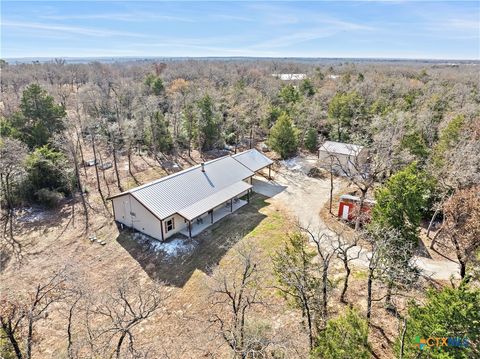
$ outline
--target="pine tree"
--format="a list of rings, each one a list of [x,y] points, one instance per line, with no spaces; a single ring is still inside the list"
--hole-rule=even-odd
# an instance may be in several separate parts
[[[307,132],[305,140],[305,146],[310,152],[314,152],[317,150],[318,140],[317,142],[318,137],[316,129],[310,128]]]
[[[287,158],[295,154],[297,150],[298,146],[298,132],[289,116],[284,112],[279,118],[275,124],[271,129],[270,134],[268,140],[268,145],[275,151],[283,158]]]
[[[361,317],[355,310],[348,308],[344,315],[334,319],[329,320],[325,329],[319,333],[316,346],[312,353],[312,358],[326,358],[347,359],[352,358],[363,359],[367,359],[371,357],[369,346],[367,341],[368,335],[368,329],[366,320]]]
[[[418,228],[421,220],[422,214],[431,193],[433,186],[432,182],[427,176],[425,172],[419,169],[416,162],[415,162],[393,175],[383,186],[376,190],[375,194],[375,198],[377,202],[372,212],[372,223],[383,228],[394,228],[400,232],[403,240],[411,241],[417,244],[418,236]]]
[[[41,147],[49,143],[52,137],[56,134],[64,130],[64,126],[63,119],[66,115],[65,109],[60,105],[55,104],[52,96],[48,95],[48,93],[37,84],[32,84],[25,89],[22,96],[20,107],[21,111],[13,115],[10,122],[20,135],[20,139],[24,142],[31,148]]]
[[[216,118],[214,111],[214,106],[211,98],[207,93],[198,103],[198,107],[200,115],[199,122],[199,132],[202,150],[205,151],[213,149],[220,139],[220,131],[219,124]]]
[[[396,343],[396,350],[399,355],[402,350],[404,358],[419,358],[419,357],[444,359],[449,358],[472,358],[477,357],[479,348],[478,338],[480,337],[480,289],[469,288],[467,283],[463,282],[458,288],[445,288],[439,291],[429,290],[426,303],[422,305],[413,303],[409,307],[404,337],[400,336]],[[437,338],[448,338],[452,338],[449,345],[445,346],[441,339],[437,342]],[[457,346],[452,345],[454,341]],[[432,339],[427,341],[428,337]]]

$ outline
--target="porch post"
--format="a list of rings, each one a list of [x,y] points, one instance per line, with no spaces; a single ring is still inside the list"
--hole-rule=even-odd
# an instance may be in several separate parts
[[[231,199],[230,208],[231,212],[233,212],[233,198]]]
[[[188,224],[189,230],[189,238],[193,237],[192,236],[191,231],[191,221],[189,221],[189,226]]]
[[[160,220],[161,234],[162,242],[164,241],[164,237],[163,224],[163,220]]]
[[[271,165],[268,166],[269,170],[269,180],[273,179],[271,177]]]
[[[250,203],[250,188],[247,192],[247,203]]]
[[[211,211],[211,222],[213,225],[213,219],[214,221],[213,216],[213,208]]]

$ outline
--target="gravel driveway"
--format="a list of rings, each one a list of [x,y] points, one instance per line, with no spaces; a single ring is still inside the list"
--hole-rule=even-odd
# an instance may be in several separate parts
[[[254,191],[272,198],[271,201],[280,205],[293,217],[297,218],[300,224],[305,227],[309,227],[314,233],[326,233],[333,234],[322,221],[319,215],[321,209],[329,199],[330,185],[330,178],[322,179],[311,178],[307,176],[308,171],[316,164],[316,156],[299,156],[286,161],[282,161],[280,170],[274,174],[273,180],[269,181],[262,177],[256,176],[253,181]],[[449,280],[451,276],[460,279],[458,263],[446,260],[436,260],[418,256],[413,259],[424,275],[437,280]],[[356,253],[360,250],[360,258],[352,262],[356,265],[364,268],[368,266],[369,251],[359,247],[351,252]],[[334,179],[334,193],[340,189],[341,183],[339,179]]]

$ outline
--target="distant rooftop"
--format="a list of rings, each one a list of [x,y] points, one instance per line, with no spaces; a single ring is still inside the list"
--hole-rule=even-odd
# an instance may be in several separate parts
[[[287,81],[298,80],[302,80],[307,78],[307,75],[305,74],[291,74],[286,73],[282,74],[273,74],[271,75],[280,79],[280,80]]]

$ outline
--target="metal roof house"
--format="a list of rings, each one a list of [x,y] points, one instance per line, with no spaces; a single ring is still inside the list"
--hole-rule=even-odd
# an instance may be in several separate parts
[[[318,157],[321,165],[328,168],[332,165],[332,169],[341,174],[347,172],[355,171],[359,165],[365,163],[367,158],[368,153],[367,148],[359,145],[330,141],[326,141],[319,147]]]
[[[272,74],[272,76],[277,78],[283,81],[290,81],[303,80],[307,78],[307,75],[305,74],[301,74],[285,73],[282,73],[278,74]]]
[[[107,198],[112,201],[115,221],[160,240],[164,240],[174,234],[180,232],[191,237],[192,233],[197,234],[206,227],[207,222],[213,223],[247,203],[239,199],[247,194],[247,202],[252,188],[251,179],[257,171],[270,166],[273,162],[255,149],[231,156],[227,156],[206,162]]]

